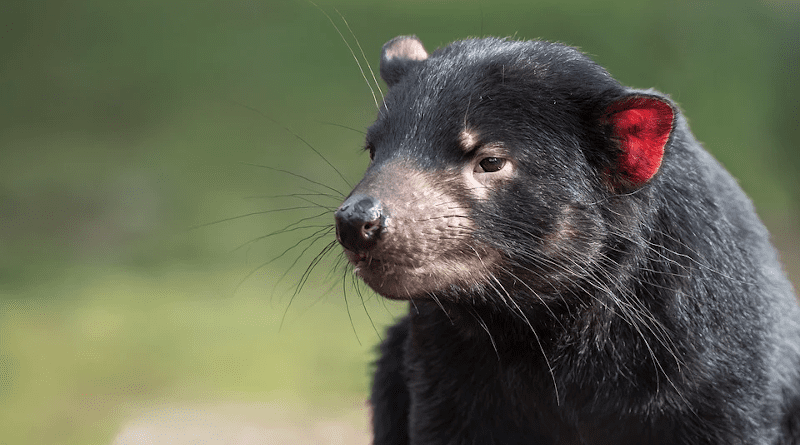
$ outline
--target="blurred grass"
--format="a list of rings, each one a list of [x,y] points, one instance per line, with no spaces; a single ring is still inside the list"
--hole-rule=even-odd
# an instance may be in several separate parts
[[[338,301],[306,294],[290,305],[285,298],[270,299],[262,285],[244,286],[232,293],[243,273],[238,271],[174,268],[167,273],[148,277],[119,270],[73,270],[74,283],[45,284],[29,290],[25,299],[8,299],[0,302],[0,335],[2,339],[0,403],[0,443],[108,443],[128,416],[156,405],[179,402],[193,404],[224,401],[253,402],[276,400],[301,401],[313,414],[352,409],[351,401],[361,399],[368,384],[368,359],[378,338],[365,311],[379,326],[388,322],[397,311],[373,297],[364,304],[350,299],[352,319]]]
[[[272,263],[260,267],[318,229],[309,228],[259,240],[264,235],[320,212],[308,209],[276,211],[283,208],[310,205],[298,199],[268,197],[288,193],[333,192],[293,176],[259,166],[291,171],[347,193],[350,187],[305,145],[315,146],[353,184],[368,161],[360,151],[364,130],[376,113],[373,99],[346,45],[320,8],[295,0],[207,2],[171,1],[13,1],[3,2],[0,21],[0,444],[109,443],[125,418],[152,405],[201,401],[288,399],[319,412],[340,409],[342,401],[365,396],[373,347],[379,340],[366,314],[370,314],[379,331],[403,308],[364,294],[366,310],[349,285],[349,316],[341,293],[343,270],[335,265],[335,254],[317,268],[301,294],[290,298],[304,269],[332,236],[327,236],[301,255],[309,240]],[[683,107],[697,136],[739,179],[772,231],[795,283],[800,276],[798,148],[799,11],[797,2],[570,2],[556,1],[374,2],[343,0],[319,3],[354,44],[336,10],[345,16],[375,70],[381,44],[398,34],[417,34],[430,50],[462,37],[490,35],[553,39],[581,47],[625,84],[667,92]],[[256,212],[271,212],[192,229],[203,224]],[[303,224],[328,225],[329,214]],[[336,207],[336,196],[318,202]]]

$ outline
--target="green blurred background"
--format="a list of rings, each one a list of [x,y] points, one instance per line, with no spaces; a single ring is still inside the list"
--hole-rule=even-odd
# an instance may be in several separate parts
[[[545,1],[319,1],[319,7],[302,0],[245,1],[5,1],[0,8],[0,444],[107,444],[137,425],[178,412],[186,425],[188,411],[252,426],[255,436],[272,433],[275,443],[365,443],[363,406],[378,334],[404,307],[384,302],[365,289],[360,296],[333,251],[318,265],[301,292],[294,292],[306,268],[334,236],[322,231],[332,220],[319,205],[334,208],[340,201],[333,191],[295,176],[300,174],[346,194],[350,186],[307,146],[314,146],[353,184],[366,164],[361,133],[375,116],[375,103],[350,51],[325,14],[329,14],[355,50],[361,55],[338,11],[346,18],[375,71],[381,44],[399,34],[417,34],[430,50],[462,37],[489,35],[556,40],[582,48],[625,84],[668,92],[683,108],[698,139],[731,170],[756,203],[796,284],[800,278],[800,165],[798,111],[800,100],[800,9],[796,1],[645,2]],[[279,197],[274,195],[324,193],[332,196]]]

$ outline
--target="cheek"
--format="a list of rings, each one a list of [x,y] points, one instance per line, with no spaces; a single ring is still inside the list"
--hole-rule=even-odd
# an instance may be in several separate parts
[[[476,200],[482,201],[487,199],[490,190],[486,183],[478,179],[470,166],[463,172],[462,178],[465,185],[465,188],[469,195]]]

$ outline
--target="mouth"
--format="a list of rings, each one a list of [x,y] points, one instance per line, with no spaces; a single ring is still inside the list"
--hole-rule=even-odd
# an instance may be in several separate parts
[[[345,250],[346,255],[357,273],[362,270],[366,270],[375,271],[375,272],[398,268],[413,270],[418,268],[412,264],[389,260],[366,253],[357,253]]]
[[[386,274],[398,268],[405,268],[412,269],[411,265],[406,265],[392,261],[366,253],[358,253],[346,252],[347,257],[354,268],[354,272],[363,278],[363,274]]]
[[[420,278],[423,267],[406,264],[364,253],[358,253],[345,250],[346,255],[353,266],[354,273],[376,292],[386,298],[396,300],[406,300],[416,298],[427,294],[429,290],[423,288]]]
[[[385,298],[395,300],[429,299],[433,294],[441,296],[443,292],[453,295],[453,291],[459,289],[465,290],[479,286],[487,282],[491,273],[487,266],[498,262],[495,254],[488,252],[481,257],[474,255],[462,255],[450,258],[446,255],[439,255],[428,261],[420,261],[416,263],[395,261],[395,255],[376,256],[370,253],[361,253],[345,250],[346,255],[353,266],[354,272],[361,279],[374,291]]]

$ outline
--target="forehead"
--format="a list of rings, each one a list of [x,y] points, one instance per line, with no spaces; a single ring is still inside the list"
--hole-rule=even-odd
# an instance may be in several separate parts
[[[392,87],[387,96],[378,118],[368,134],[371,139],[384,138],[398,139],[430,138],[436,135],[458,138],[464,145],[475,147],[480,141],[479,136],[487,137],[487,132],[495,132],[497,138],[505,131],[518,130],[521,123],[530,122],[534,116],[542,117],[552,106],[554,92],[538,76],[546,70],[533,63],[521,65],[514,57],[506,54],[479,57],[471,54],[456,54],[452,57],[431,57],[425,64]]]
[[[377,120],[368,133],[368,139],[376,146],[379,158],[405,153],[417,160],[437,157],[455,159],[462,158],[467,148],[476,148],[488,143],[502,143],[509,152],[545,149],[562,141],[571,146],[585,128],[586,112],[603,91],[620,87],[605,71],[573,48],[542,42],[517,42],[497,40],[460,41],[437,51],[391,86]]]
[[[390,89],[386,103],[388,116],[392,117],[396,110],[402,113],[415,112],[420,116],[469,111],[472,115],[486,107],[493,113],[513,111],[507,118],[512,118],[519,112],[537,108],[551,109],[566,104],[565,99],[593,93],[592,88],[600,88],[611,79],[604,70],[574,49],[560,45],[541,42],[519,42],[491,39],[487,40],[462,41],[436,51]]]

